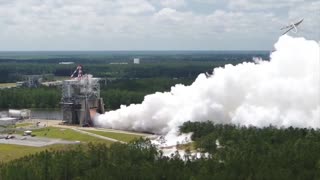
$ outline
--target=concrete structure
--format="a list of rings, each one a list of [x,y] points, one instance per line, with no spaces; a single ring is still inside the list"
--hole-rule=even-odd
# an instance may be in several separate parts
[[[134,64],[140,64],[140,59],[138,58],[134,58],[133,61]]]
[[[85,75],[82,77],[63,81],[62,90],[62,97],[61,104],[62,108],[63,120],[64,121],[69,124],[79,124],[82,126],[89,126],[93,125],[93,117],[95,112],[104,113],[104,107],[103,100],[100,96],[100,89],[99,78],[93,78],[92,75]]]
[[[13,138],[8,138],[8,136],[0,136],[0,144],[10,144],[26,146],[38,147],[42,147],[55,144],[78,144],[81,142],[77,141],[70,141],[58,139],[49,138],[39,137],[33,137],[27,136],[29,137],[13,134],[15,135],[9,135]]]
[[[0,126],[2,126],[15,125],[15,124],[17,121],[17,119],[15,118],[6,117],[4,118],[0,118]]]
[[[46,82],[40,83],[44,86],[49,86],[47,87],[54,86],[60,86],[64,83],[61,81],[49,81],[51,82]]]
[[[26,75],[25,78],[26,80],[25,81],[17,82],[16,85],[18,87],[22,87],[35,88],[40,86],[42,81],[43,76],[41,75]]]

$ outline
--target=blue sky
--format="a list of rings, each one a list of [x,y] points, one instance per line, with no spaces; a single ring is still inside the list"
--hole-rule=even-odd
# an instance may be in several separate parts
[[[281,34],[280,28],[303,17],[305,19],[297,34],[290,34],[294,36],[301,36],[319,41],[320,31],[320,1],[316,0],[199,0],[66,0],[0,0],[0,51],[15,50],[270,50]]]

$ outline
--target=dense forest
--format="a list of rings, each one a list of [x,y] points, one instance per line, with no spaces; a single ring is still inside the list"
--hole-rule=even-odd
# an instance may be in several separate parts
[[[134,103],[141,103],[145,95],[160,91],[170,91],[170,87],[176,84],[182,84],[187,85],[191,84],[200,73],[208,72],[212,72],[213,68],[223,66],[226,64],[237,64],[246,61],[252,61],[252,56],[258,56],[268,60],[268,52],[255,51],[251,52],[247,51],[232,51],[228,52],[220,51],[189,51],[137,52],[118,52],[0,52],[0,83],[13,83],[26,80],[28,75],[43,75],[43,80],[51,81],[55,78],[64,77],[69,77],[78,63],[84,65],[84,72],[103,79],[104,81],[101,85],[101,96],[105,101],[106,109],[111,110],[119,108],[121,104],[126,105]],[[61,97],[61,89],[52,87],[41,87],[36,89],[18,88],[4,89],[0,89],[0,109],[13,108],[58,108]],[[141,60],[141,64],[133,64],[132,59],[138,56]],[[73,62],[76,64],[58,64],[63,61]],[[124,62],[128,64],[117,64]]]
[[[320,131],[313,129],[283,128],[278,129],[270,126],[265,128],[245,127],[240,127],[232,125],[226,125],[214,124],[211,122],[188,122],[179,128],[181,132],[193,132],[194,148],[201,152],[209,152],[210,156],[203,156],[196,158],[191,153],[190,149],[187,149],[185,155],[181,155],[177,152],[168,157],[163,155],[149,140],[140,139],[127,144],[113,144],[109,147],[103,144],[93,144],[77,146],[69,150],[59,151],[47,151],[32,155],[4,164],[0,165],[0,179],[122,179],[242,179],[320,179]]]
[[[287,128],[278,128],[271,126],[263,128],[251,127],[241,127],[234,125],[228,125],[216,124],[209,122],[187,122],[179,129],[183,133],[193,132],[192,139],[195,143],[195,147],[204,152],[210,152],[211,158],[222,163],[224,167],[223,171],[225,171],[231,179],[320,179],[320,129],[295,128],[291,127]]]
[[[226,62],[219,61],[213,62],[183,62],[182,63],[176,62],[149,63],[136,65],[134,64],[83,64],[85,73],[91,74],[96,77],[118,79],[152,78],[157,77],[187,78],[194,77],[201,73],[208,71],[212,71],[212,69],[219,66],[223,66]],[[51,74],[54,76],[70,76],[76,67],[76,65],[47,64],[19,63],[0,63],[0,83],[6,83],[20,81],[24,80],[26,75],[36,75]]]
[[[114,52],[105,52],[100,52],[0,52],[0,83],[14,82],[23,80],[24,75],[31,75],[52,74],[55,76],[69,76],[74,70],[77,64],[82,64],[86,72],[98,77],[107,78],[141,78],[164,77],[173,77],[177,78],[194,77],[200,73],[211,70],[215,67],[222,66],[225,64],[237,64],[246,61],[252,61],[252,57],[261,57],[268,60],[268,52],[260,51],[173,51],[145,52],[136,51],[128,52],[124,51]],[[141,58],[141,64],[137,65],[132,63],[133,58],[137,57]],[[73,62],[76,64],[59,64],[59,62]],[[128,63],[126,64],[118,64],[120,63]]]
[[[108,82],[107,85],[101,85],[101,96],[105,101],[106,109],[111,110],[118,109],[122,105],[129,105],[133,103],[141,103],[143,100],[145,95],[154,93],[158,91],[162,92],[165,91],[169,91],[172,86],[176,84],[183,84],[188,85],[194,80],[190,78],[171,79],[173,78],[145,78],[143,79],[121,79]],[[0,90],[0,109],[15,108],[60,108],[61,92],[61,87],[47,87],[43,86],[38,88],[16,88],[4,89]]]
[[[0,108],[4,109],[9,108],[58,108],[61,98],[61,92],[58,88],[54,87],[43,87],[39,88],[16,88],[4,89],[0,90]]]

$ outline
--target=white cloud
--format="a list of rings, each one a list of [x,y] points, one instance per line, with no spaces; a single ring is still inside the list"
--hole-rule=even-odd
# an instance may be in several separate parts
[[[240,10],[238,9],[247,10],[260,10],[286,8],[291,7],[297,4],[297,3],[304,2],[304,0],[229,0],[228,7],[235,10],[235,9]]]
[[[173,8],[177,8],[185,6],[186,4],[185,0],[161,0],[160,2],[162,6],[167,7]]]
[[[117,0],[113,1],[101,0],[48,0],[44,1],[28,0],[0,0],[0,50],[13,49],[27,49],[31,48],[57,49],[61,48],[76,49],[80,48],[89,49],[168,49],[172,48],[179,49],[190,49],[232,48],[228,43],[238,38],[247,39],[245,44],[239,42],[234,43],[232,49],[243,48],[253,49],[266,47],[265,42],[257,42],[263,39],[271,40],[276,38],[281,34],[279,28],[297,17],[304,16],[306,21],[301,27],[304,33],[314,33],[320,17],[315,14],[320,4],[316,1],[300,2],[300,0],[279,0],[279,4],[283,7],[289,7],[285,13],[272,8],[276,0],[251,0],[227,1],[223,7],[215,7],[215,1],[199,0],[180,1],[128,0]],[[205,4],[210,3],[214,10],[210,12],[201,12],[200,8]],[[194,11],[195,3],[202,3]],[[161,5],[167,3],[167,7]]]
[[[173,22],[173,21],[175,22],[183,20],[183,14],[178,12],[177,11],[177,10],[169,8],[166,8],[162,9],[153,16],[158,20],[162,21]]]
[[[121,0],[117,1],[117,3],[119,6],[120,7],[119,10],[120,13],[129,14],[139,14],[150,13],[155,11],[155,9],[152,4],[145,0]]]

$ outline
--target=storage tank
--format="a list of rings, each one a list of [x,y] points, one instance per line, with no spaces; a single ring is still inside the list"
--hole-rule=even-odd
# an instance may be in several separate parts
[[[21,110],[9,109],[8,114],[9,112],[9,117],[12,117],[20,119],[26,119],[31,117],[31,111],[26,109]]]

